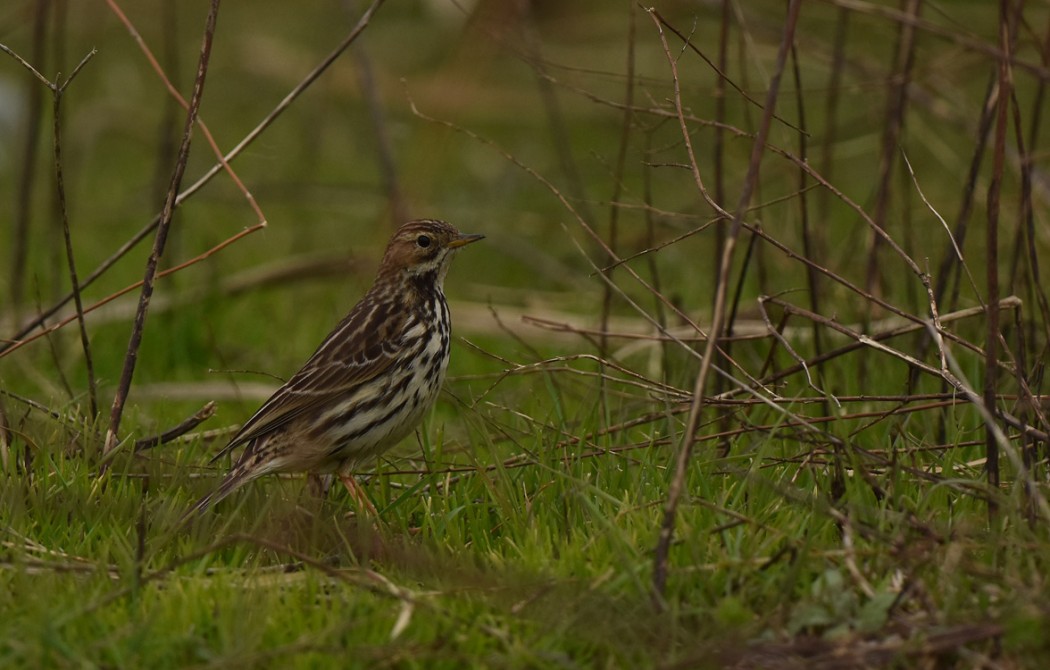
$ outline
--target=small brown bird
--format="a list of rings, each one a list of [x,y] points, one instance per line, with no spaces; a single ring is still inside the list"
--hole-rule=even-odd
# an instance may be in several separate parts
[[[359,502],[364,497],[349,473],[372,460],[412,432],[433,405],[442,385],[450,353],[450,318],[442,284],[456,250],[485,236],[461,233],[447,222],[420,219],[401,225],[388,244],[374,284],[295,375],[284,384],[258,410],[211,462],[245,444],[245,449],[217,489],[197,502],[186,516],[201,512],[243,485],[266,474],[282,472],[336,473]]]

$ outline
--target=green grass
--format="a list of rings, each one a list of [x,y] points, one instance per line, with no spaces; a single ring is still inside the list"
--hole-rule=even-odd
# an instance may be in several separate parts
[[[89,419],[85,365],[75,324],[0,359],[0,390],[37,401],[59,418],[0,395],[9,436],[0,450],[0,667],[450,667],[848,667],[1043,667],[1050,659],[1044,631],[1050,596],[1045,447],[1034,445],[1030,472],[1021,472],[1004,453],[998,490],[984,473],[985,424],[972,404],[941,399],[941,382],[872,347],[840,357],[764,386],[766,404],[743,392],[705,409],[677,514],[660,608],[653,604],[654,557],[698,362],[683,346],[613,336],[601,367],[596,335],[571,335],[520,322],[519,314],[598,329],[606,256],[556,195],[502,152],[548,179],[608,243],[613,193],[619,179],[617,250],[630,261],[612,273],[611,330],[652,331],[646,318],[683,326],[670,304],[707,329],[715,284],[716,230],[687,169],[666,58],[649,14],[637,9],[635,106],[622,176],[616,173],[623,111],[625,82],[628,7],[598,3],[534,3],[542,57],[558,101],[557,117],[542,99],[535,72],[517,53],[523,19],[490,7],[465,24],[443,22],[421,6],[389,2],[364,34],[399,182],[413,215],[440,217],[488,238],[459,255],[446,282],[457,337],[446,392],[423,428],[361,477],[380,517],[369,520],[338,485],[320,499],[300,477],[267,477],[243,488],[186,529],[177,524],[189,504],[215,487],[229,462],[207,465],[228,434],[200,434],[135,455],[129,442],[167,429],[218,397],[218,412],[201,430],[235,429],[262,401],[252,389],[291,374],[369,284],[392,222],[356,60],[347,54],[233,165],[266,213],[269,227],[158,284],[122,425],[125,445],[100,476],[102,437],[125,353],[136,293],[87,318],[103,415]],[[171,166],[157,141],[164,130],[177,139],[181,115],[161,126],[169,100],[130,38],[104,8],[71,3],[64,52],[74,64],[93,45],[100,51],[66,92],[63,126],[67,197],[78,266],[83,277],[154,215]],[[786,73],[777,112],[797,124],[797,98],[805,102],[810,165],[871,214],[897,24],[876,13],[852,11],[830,168],[823,161],[836,8],[806,3],[798,41],[801,93]],[[996,44],[995,11],[984,3],[955,3],[923,14],[938,30],[921,30],[902,147],[930,204],[955,225],[992,58],[961,43]],[[223,148],[232,147],[341,39],[356,16],[332,6],[288,10],[254,3],[223,5],[202,113]],[[1005,311],[999,408],[1018,414],[1012,356],[1037,394],[1047,342],[1028,255],[1014,268],[1021,186],[1015,162],[1006,162],[1001,230],[1000,292],[1022,297],[1021,331]],[[23,296],[15,296],[7,267],[0,274],[0,335],[69,286],[54,215],[48,102],[45,94]],[[255,222],[242,194],[222,175],[179,208],[165,260],[170,265],[195,256]],[[857,285],[864,285],[870,233],[855,210],[818,188],[805,191],[815,262]],[[756,298],[764,293],[811,310],[804,264],[770,245],[744,237],[733,270],[743,272],[736,333],[763,326]],[[780,36],[784,3],[743,3],[730,35],[728,75],[752,97],[762,100]],[[891,185],[887,231],[934,280],[947,245],[943,229],[898,163]],[[801,256],[803,247],[798,169],[770,150],[747,219]],[[158,4],[125,8],[156,53],[172,39],[184,92],[197,57],[204,8],[177,3],[178,31],[165,24]],[[730,91],[723,165],[725,207],[737,201],[761,110]],[[991,159],[986,155],[964,253],[978,285],[940,303],[941,314],[979,304],[985,294],[985,211]],[[855,293],[824,276],[818,287],[822,316],[872,333],[898,325]],[[796,364],[796,358],[768,336],[735,342],[725,369],[744,384]],[[877,294],[907,313],[927,316],[921,282],[883,245]],[[683,105],[698,119],[715,119],[714,74],[688,50],[678,59]],[[349,258],[348,269],[230,291],[231,282],[286,261]],[[689,4],[658,9],[713,59],[719,46],[719,13]],[[89,305],[141,278],[147,241],[84,292]],[[22,169],[20,120],[0,143],[0,202],[14,203]],[[1029,135],[1038,81],[1018,65],[1016,95],[1035,169],[1045,167],[1045,149]],[[695,122],[690,133],[708,189],[715,186],[714,129]],[[1027,7],[1016,58],[1034,64],[1045,8]],[[0,37],[24,57],[32,52],[31,2]],[[959,342],[949,348],[972,388],[982,389],[984,358]],[[816,355],[810,322],[793,315],[784,336],[799,357]],[[937,368],[940,359],[911,333],[886,343]],[[949,325],[964,343],[986,347],[983,316]],[[1045,203],[1036,189],[1034,256],[1046,260]],[[198,133],[185,183],[195,180],[214,160]],[[0,54],[0,85],[24,92],[22,68]],[[798,153],[799,133],[778,122],[769,141]],[[406,93],[424,114],[448,121],[496,146],[412,114]],[[824,324],[823,351],[849,343]],[[557,149],[568,149],[578,193]],[[2,227],[0,249],[15,244],[10,225]],[[47,62],[46,76],[71,65]]]

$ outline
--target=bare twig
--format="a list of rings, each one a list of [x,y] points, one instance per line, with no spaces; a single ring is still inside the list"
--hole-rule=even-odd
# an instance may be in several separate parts
[[[810,220],[807,192],[809,178],[805,171],[800,169],[798,173],[799,184],[798,188],[799,192],[798,201],[802,243],[804,256],[820,263],[822,254],[815,241],[821,236],[813,227]],[[806,96],[802,94],[803,86],[796,44],[792,44],[792,68],[796,93],[796,105],[799,119],[798,123],[801,129],[798,135],[798,156],[804,162],[808,162],[808,136],[804,101]],[[821,300],[820,289],[820,276],[813,267],[806,265],[806,273],[809,303],[812,310],[819,313]],[[813,343],[814,351],[818,356],[823,350],[819,328],[813,327]]]
[[[173,441],[192,430],[215,414],[216,410],[216,402],[210,401],[199,410],[191,416],[170,429],[158,435],[137,440],[134,445],[134,452],[140,452]]]
[[[12,463],[11,458],[12,442],[13,442],[11,426],[5,407],[5,403],[0,400],[0,472],[5,474],[11,472]]]
[[[999,4],[999,28],[1000,44],[1003,54],[999,60],[997,84],[995,135],[992,159],[993,163],[987,203],[986,245],[986,297],[989,307],[988,313],[983,395],[984,404],[991,416],[986,424],[986,467],[990,485],[998,489],[1000,482],[998,428],[995,424],[996,398],[999,371],[998,354],[1000,331],[998,264],[998,240],[1001,190],[1004,166],[1008,116],[1012,87],[1012,74],[1009,62],[1009,56],[1012,45],[1012,18],[1009,0],[1001,0]],[[998,509],[993,502],[989,507],[989,514],[994,515]]]
[[[902,147],[900,152],[917,193],[922,201],[943,227],[948,238],[956,260],[965,272],[979,304],[983,305],[976,282],[965,261],[964,254],[947,222],[927,198],[920,185],[910,161]],[[935,293],[935,302],[939,301],[938,293]]]
[[[892,74],[889,79],[889,88],[880,150],[877,188],[872,218],[875,226],[880,230],[885,231],[891,192],[890,186],[897,149],[904,125],[908,86],[914,61],[915,27],[912,21],[901,21],[898,26],[898,39]],[[873,230],[868,249],[868,263],[864,288],[870,293],[880,294],[879,244],[882,237]],[[909,18],[920,16],[921,0],[907,0],[905,12]],[[868,302],[869,310],[873,306]]]
[[[775,328],[769,318],[765,305],[767,301],[764,297],[759,297],[759,304],[763,318],[767,326],[768,331],[789,354],[797,361],[806,377],[807,385],[820,395],[826,397],[830,397],[833,401],[835,396],[832,396],[817,386],[812,377],[809,367],[801,356],[797,354],[791,345],[781,333],[781,329]],[[821,324],[817,319],[811,319],[811,326],[814,332],[820,332],[819,328]],[[823,352],[819,351],[815,354],[818,358]],[[785,311],[785,316],[790,312]],[[827,408],[824,413],[828,413]],[[812,313],[816,314],[815,309]]]
[[[720,17],[717,73],[713,95],[715,99],[715,119],[718,123],[713,127],[712,156],[712,165],[714,176],[714,197],[717,203],[726,202],[725,184],[727,179],[726,156],[726,138],[727,132],[724,126],[727,118],[726,103],[726,87],[731,86],[743,95],[747,97],[731,79],[724,74],[728,68],[728,57],[732,8],[731,0],[723,0],[720,10]],[[727,221],[720,217],[715,220],[715,235],[711,261],[712,283],[717,282],[721,274],[721,268],[719,264],[721,260],[720,251],[724,247]],[[694,52],[707,61],[702,52],[694,47]]]
[[[742,221],[758,179],[759,171],[777,100],[780,82],[790,47],[793,41],[801,4],[801,0],[792,0],[788,6],[782,39],[778,51],[775,71],[769,85],[758,134],[754,142],[744,183],[723,249],[721,268],[722,274],[717,285],[711,332],[715,335],[707,341],[693,393],[693,400],[675,466],[673,478],[669,489],[659,536],[655,551],[652,583],[654,604],[662,609],[668,569],[667,563],[678,505],[684,490],[685,481],[704,398],[704,391],[725,312],[727,287],[736,241],[742,228]],[[659,21],[653,15],[675,82],[675,104],[681,116],[681,104],[676,67]],[[698,178],[699,170],[688,139],[689,135],[684,119],[680,120],[694,177]],[[704,199],[708,199],[702,183],[697,179],[698,189]]]
[[[621,199],[624,188],[624,175],[627,153],[633,121],[633,105],[635,81],[634,76],[635,64],[636,4],[635,0],[628,0],[628,25],[626,75],[624,98],[624,110],[622,114],[619,142],[613,176],[613,190],[610,200],[609,219],[609,246],[615,253],[619,254],[619,208],[614,204]],[[613,294],[607,283],[603,285],[603,292],[600,316],[600,328],[603,332],[608,330],[608,324],[613,298]],[[608,341],[604,334],[599,339],[599,356],[604,358],[607,354]],[[606,273],[611,277],[612,267]]]
[[[36,69],[32,64],[27,61],[20,55],[5,45],[0,42],[0,50],[7,54],[17,61],[21,65],[28,70],[31,76],[37,79],[48,88],[53,88],[54,84]]]
[[[0,387],[0,395],[5,396],[25,405],[37,411],[45,414],[56,420],[63,420],[63,415],[41,403]]]
[[[648,11],[658,30],[671,70],[674,87],[674,102],[685,148],[690,158],[689,166],[697,189],[703,200],[719,217],[729,220],[733,219],[733,215],[711,197],[705,184],[695,157],[691,136],[686,121],[681,95],[681,88],[677,68],[677,60],[672,56],[663,31],[664,22],[655,8],[649,8]]]
[[[957,302],[959,286],[959,274],[955,270],[960,264],[960,260],[955,251],[955,246],[964,247],[974,206],[975,197],[980,170],[986,150],[990,129],[995,118],[995,109],[997,90],[994,73],[990,78],[981,108],[980,116],[974,136],[974,149],[963,188],[960,206],[955,218],[955,223],[950,239],[951,244],[945,248],[943,257],[938,267],[937,281],[935,297],[939,305],[943,301],[948,289],[952,289],[945,308],[954,309]]]
[[[93,49],[83,59],[64,82],[59,83],[56,79],[53,89],[53,125],[54,163],[56,179],[56,188],[69,274],[79,328],[82,349],[84,354],[89,396],[90,413],[92,418],[97,417],[99,412],[97,389],[90,343],[84,318],[83,307],[67,210],[61,151],[61,102],[64,91],[84,66],[97,52]]]
[[[201,100],[209,62],[220,0],[212,0],[206,21],[199,62],[178,155],[156,233],[153,249],[147,261],[138,310],[133,326],[123,368],[111,409],[110,421],[103,452],[103,459],[111,455],[118,445],[118,437],[122,414],[133,376],[159,261],[164,249],[168,232],[176,205],[176,200],[190,150],[192,132]]]

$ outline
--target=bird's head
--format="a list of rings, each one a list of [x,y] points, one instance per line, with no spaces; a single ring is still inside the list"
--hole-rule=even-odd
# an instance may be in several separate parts
[[[449,263],[456,250],[461,247],[484,238],[481,234],[462,234],[454,227],[446,222],[435,220],[417,220],[402,225],[393,236],[388,245],[380,267],[380,276],[390,278],[399,277],[406,279],[431,277],[440,286],[447,271]]]

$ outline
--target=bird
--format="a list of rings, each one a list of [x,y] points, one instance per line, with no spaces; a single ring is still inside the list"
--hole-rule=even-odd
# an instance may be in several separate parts
[[[298,472],[337,475],[353,497],[375,511],[350,474],[398,443],[418,426],[438,398],[450,356],[450,315],[442,286],[453,257],[460,248],[484,238],[481,234],[464,234],[445,221],[423,219],[401,224],[388,243],[372,286],[320,345],[302,367],[268,398],[212,460],[212,464],[243,445],[241,453],[216,489],[196,502],[183,519],[193,518],[248,483],[267,474]]]

